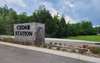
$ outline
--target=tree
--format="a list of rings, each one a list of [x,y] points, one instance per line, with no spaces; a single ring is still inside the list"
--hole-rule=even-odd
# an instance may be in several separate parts
[[[51,15],[49,11],[47,10],[45,9],[47,8],[40,6],[42,7],[38,8],[40,9],[33,13],[33,15],[31,17],[33,18],[32,21],[40,23],[44,23],[45,25],[46,36],[48,37],[52,36],[51,35],[54,31],[54,26],[55,26]]]
[[[54,29],[52,35],[51,33],[51,37],[57,37],[55,38],[60,37],[60,27],[59,29],[60,25],[59,26],[60,23],[59,16],[57,15],[56,14],[53,18],[54,28],[53,26]]]
[[[18,15],[17,16],[16,23],[27,23],[31,21],[27,20],[30,18],[28,17],[26,12],[24,12]]]
[[[55,17],[51,16],[51,15],[49,11],[49,10],[46,9],[45,6],[40,6],[39,9],[34,12],[33,13],[32,15],[28,16],[26,12],[25,12],[18,14],[16,14],[18,13],[11,8],[8,8],[6,4],[4,7],[0,7],[0,35],[2,34],[6,34],[13,35],[13,25],[17,23],[25,23],[34,22],[41,23],[45,24],[45,31],[46,37],[53,37],[60,38],[72,36],[83,35],[92,35],[97,33],[95,32],[100,33],[100,27],[93,28],[92,26],[93,26],[91,22],[89,21],[84,20],[83,22],[73,24],[67,23],[66,25],[66,21],[64,17],[64,16],[59,17],[58,15],[53,16]]]
[[[60,37],[62,37],[66,36],[66,31],[67,33],[66,29],[67,31],[66,27],[66,23],[63,15],[60,20],[59,27],[59,32],[60,30],[59,34],[60,32]]]
[[[14,19],[16,15],[16,12],[12,9],[10,7],[10,9],[5,5],[4,7],[0,8],[0,24],[1,22],[0,26],[1,26],[0,30],[0,34],[13,34],[13,25],[15,21],[15,19]]]
[[[97,26],[94,28],[96,32],[96,34],[100,34],[100,26]]]
[[[81,23],[80,34],[85,35],[90,35],[94,34],[94,31],[92,30],[94,30],[91,22],[89,21],[84,21]]]

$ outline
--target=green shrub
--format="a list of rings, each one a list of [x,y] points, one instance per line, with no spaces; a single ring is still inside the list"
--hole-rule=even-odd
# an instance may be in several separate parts
[[[51,46],[47,47],[50,49],[53,47]]]
[[[46,44],[44,44],[43,47],[46,48],[49,46]]]
[[[14,42],[14,39],[12,38],[4,38],[0,41],[11,42],[15,43]]]
[[[90,50],[92,53],[96,54],[100,54],[100,47],[91,47]]]
[[[87,52],[87,49],[83,48],[84,49],[79,49],[79,53],[83,54]]]
[[[53,45],[52,41],[51,43],[50,41],[49,45]]]
[[[57,45],[57,43],[54,43],[54,45]]]
[[[60,50],[60,47],[57,47],[57,50]]]

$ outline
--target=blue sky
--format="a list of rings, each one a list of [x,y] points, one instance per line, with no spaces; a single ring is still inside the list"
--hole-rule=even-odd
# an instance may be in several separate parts
[[[82,20],[90,20],[93,24],[94,25],[100,25],[100,6],[99,8],[100,4],[100,0],[0,0],[0,6],[4,6],[4,4],[7,4],[9,8],[13,8],[15,10],[19,13],[23,12],[27,12],[28,15],[32,14],[32,12],[33,12],[41,5],[45,5],[45,6],[49,11],[50,9],[50,12],[53,16],[57,14],[58,12],[60,17],[60,15],[64,15],[67,23],[70,19],[70,23],[74,23],[78,22]]]

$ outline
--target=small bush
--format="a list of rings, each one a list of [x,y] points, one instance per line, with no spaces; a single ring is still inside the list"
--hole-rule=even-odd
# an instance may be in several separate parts
[[[10,42],[14,42],[14,39],[12,38],[4,38],[0,41]]]
[[[57,43],[54,43],[54,45],[57,45]]]
[[[50,41],[49,45],[53,45],[52,41],[51,43]]]
[[[63,48],[60,50],[65,51],[66,51],[66,48]]]
[[[57,50],[60,50],[60,47],[57,47]]]
[[[43,47],[46,48],[49,46],[46,44],[44,44]]]
[[[61,44],[63,43],[59,43],[59,46],[63,45]]]
[[[84,48],[83,49],[79,49],[79,53],[83,54],[87,52],[88,50]]]
[[[47,47],[50,49],[53,47],[51,46]]]
[[[100,54],[100,47],[91,47],[90,50],[92,53],[96,54]]]

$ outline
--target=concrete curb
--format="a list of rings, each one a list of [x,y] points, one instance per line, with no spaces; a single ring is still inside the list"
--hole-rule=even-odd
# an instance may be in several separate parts
[[[74,42],[78,43],[82,42],[91,43],[100,43],[100,42],[95,41],[91,41],[81,40],[71,39],[67,39],[55,38],[45,38],[45,40],[48,40],[55,41],[53,40],[57,41],[61,41],[70,42]],[[14,38],[14,36],[4,35],[0,35],[0,37],[5,38],[9,38],[7,37],[11,38]]]
[[[45,53],[53,54],[66,57],[77,59],[81,60],[86,61],[97,63],[100,63],[100,58],[91,57],[79,54],[66,52],[53,50],[42,48],[30,46],[21,45],[17,44],[7,43],[0,41],[0,44],[14,47],[26,49],[31,50],[33,50]]]

